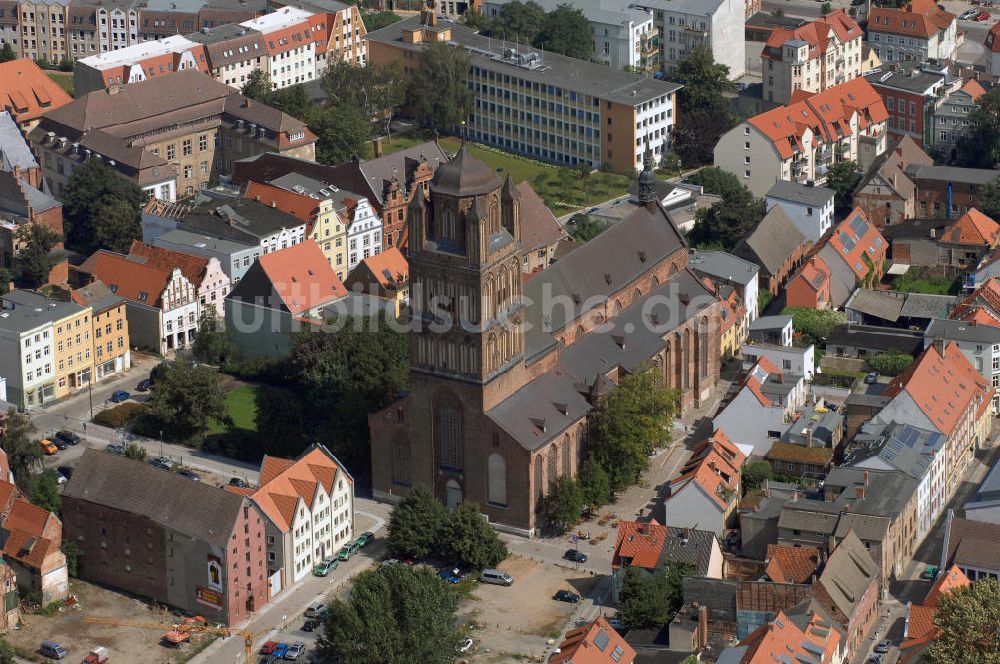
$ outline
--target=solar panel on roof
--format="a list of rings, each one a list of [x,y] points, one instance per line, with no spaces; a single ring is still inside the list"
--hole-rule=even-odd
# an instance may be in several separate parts
[[[858,238],[864,237],[868,230],[868,223],[863,220],[859,214],[849,221],[849,226]]]
[[[840,241],[844,248],[845,253],[851,253],[857,244],[855,239],[849,234],[844,231],[841,231],[838,236]]]
[[[602,629],[597,632],[599,633],[595,636],[594,641],[595,645],[603,652],[609,644],[610,639],[608,633]]]

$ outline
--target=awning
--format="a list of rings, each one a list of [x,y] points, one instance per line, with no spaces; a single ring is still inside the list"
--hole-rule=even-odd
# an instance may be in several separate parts
[[[898,276],[905,274],[910,268],[910,264],[902,263],[893,263],[887,271],[887,275]]]

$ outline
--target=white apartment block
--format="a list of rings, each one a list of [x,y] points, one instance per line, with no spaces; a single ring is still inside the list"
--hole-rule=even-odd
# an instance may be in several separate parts
[[[697,45],[707,45],[712,52],[714,60],[729,67],[730,78],[736,79],[745,73],[745,20],[746,6],[744,0],[642,0],[635,5],[653,11],[654,25],[658,32],[661,70],[669,73],[675,70]]]
[[[78,96],[113,85],[121,85],[145,81],[152,77],[186,69],[198,69],[205,72],[203,49],[200,45],[181,35],[175,35],[158,41],[143,42],[82,58],[76,60],[74,68],[74,90]]]
[[[350,273],[363,259],[382,252],[382,220],[371,206],[366,197],[345,199],[346,207],[342,212],[346,226],[347,247],[348,251],[347,272]]]
[[[802,184],[823,184],[830,166],[841,161],[855,161],[864,170],[887,149],[886,126],[888,115],[881,97],[864,78],[858,78],[813,95],[792,105],[779,107],[753,117],[739,124],[721,137],[714,150],[714,164],[735,175],[758,196],[764,196],[778,181],[785,180]]]
[[[105,52],[121,49],[138,43],[138,11],[136,7],[123,8],[115,7],[110,9],[100,5],[97,10],[98,35],[101,50]]]
[[[53,318],[15,305],[9,305],[5,302],[0,312],[0,374],[7,378],[8,401],[20,407],[28,407],[44,403],[55,397],[55,370]]]
[[[763,99],[787,105],[796,91],[819,92],[858,77],[861,73],[863,34],[861,27],[841,9],[794,30],[777,29],[772,32],[761,54],[763,93]]]
[[[283,7],[276,11],[239,24],[262,33],[268,50],[271,83],[275,90],[316,79],[317,74],[316,41],[312,34],[313,30],[310,23],[311,13],[295,7]]]
[[[940,8],[934,0],[914,0],[906,8],[894,9],[883,7],[872,7],[868,22],[868,43],[883,62],[913,61],[920,62],[930,59],[945,60],[953,57],[957,46],[957,21],[954,15]]]

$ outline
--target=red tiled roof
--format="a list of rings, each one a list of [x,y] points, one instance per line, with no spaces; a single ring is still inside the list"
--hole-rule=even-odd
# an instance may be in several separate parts
[[[34,62],[26,58],[22,58],[0,64],[0,79],[3,83],[0,93],[0,108],[9,111],[17,123],[24,123],[38,118],[45,113],[73,101],[72,97],[47,76]]]
[[[941,241],[957,244],[993,247],[1000,236],[1000,225],[992,219],[975,208],[971,208],[953,224],[945,229],[941,235]]]
[[[905,391],[930,421],[944,434],[950,436],[968,408],[980,406],[975,399],[989,399],[992,389],[982,376],[969,362],[955,342],[946,344],[943,357],[934,345],[929,346],[910,366],[907,370],[892,380],[883,392],[885,396],[892,398]]]
[[[599,617],[594,622],[580,626],[567,632],[556,653],[552,654],[548,660],[548,664],[624,664],[632,662],[636,656],[636,652],[607,622],[603,617]]]
[[[382,288],[387,290],[394,289],[399,285],[407,282],[409,277],[408,262],[399,249],[395,247],[390,247],[384,251],[362,260],[364,264],[375,279],[377,279]]]
[[[740,664],[771,664],[780,661],[779,657],[784,657],[791,661],[797,660],[796,655],[802,655],[812,657],[802,646],[803,642],[807,640],[806,634],[801,630],[787,617],[783,611],[779,611],[773,620],[759,628],[742,640],[739,645],[747,647]]]
[[[738,495],[740,488],[740,470],[746,457],[721,430],[717,429],[710,438],[694,447],[692,456],[680,471],[680,476],[670,482],[671,498],[681,491],[691,482],[697,483],[724,511]]]
[[[122,298],[156,307],[160,307],[162,295],[172,279],[172,270],[141,264],[123,255],[103,250],[99,250],[89,257],[80,267],[80,271],[104,282],[111,291]]]
[[[768,358],[761,356],[748,373],[744,381],[744,386],[751,390],[762,406],[769,407],[774,405],[771,401],[762,391],[762,387],[768,376],[772,375],[782,376],[782,372]],[[758,369],[762,370],[765,374],[762,378],[761,373]]]
[[[285,531],[289,530],[294,519],[295,511],[299,498],[311,507],[318,485],[322,486],[326,494],[330,495],[333,491],[335,478],[339,468],[332,458],[320,448],[315,447],[295,461],[266,457],[262,466],[260,487],[253,495],[253,500],[279,528]]]
[[[244,194],[244,198],[268,205],[293,216],[302,221],[308,223],[314,219],[319,211],[320,201],[309,196],[277,187],[269,184],[249,181]]]
[[[904,640],[899,646],[901,653],[900,662],[909,662],[914,660],[920,653],[936,636],[938,631],[934,623],[937,606],[941,595],[952,592],[958,588],[970,586],[969,578],[954,564],[945,573],[941,574],[926,596],[923,605],[912,604],[907,607]]]
[[[992,277],[967,296],[953,308],[948,318],[954,319],[971,320],[972,315],[978,310],[986,310],[990,315],[990,319],[994,318],[1000,320],[1000,277]],[[997,325],[997,323],[990,323],[983,320],[979,320],[987,324]]]
[[[339,300],[347,295],[347,291],[317,244],[312,239],[275,252],[263,255],[258,259],[272,286],[290,313],[296,316],[319,306]]]
[[[855,208],[839,225],[826,235],[820,246],[827,244],[835,249],[838,257],[842,259],[858,280],[864,279],[869,271],[868,261],[876,265],[887,249],[887,242],[875,225],[868,222],[866,215],[860,208]],[[855,231],[855,227],[861,228],[860,232]]]
[[[8,533],[2,551],[3,555],[17,560],[32,567],[40,568],[49,552],[58,550],[59,544],[51,541],[43,536],[48,520],[57,518],[51,513],[22,499],[16,499],[9,514],[2,524],[2,529]]]
[[[937,608],[941,595],[949,593],[960,587],[968,587],[971,583],[967,576],[959,569],[957,565],[952,565],[948,570],[939,576],[925,598],[924,603],[925,606]]]
[[[829,268],[820,256],[814,254],[800,269],[797,275],[792,278],[802,279],[806,286],[818,293],[823,289],[825,284],[829,281],[830,273]]]
[[[997,23],[992,26],[987,34],[985,41],[985,44],[991,52],[1000,53],[1000,23]]]
[[[960,89],[970,95],[973,101],[977,100],[986,93],[986,92],[982,85],[974,78],[969,78],[964,83]]]
[[[134,240],[129,251],[129,255],[143,258],[146,265],[172,271],[175,267],[180,269],[182,273],[196,288],[200,286],[206,274],[209,259],[164,248],[152,246],[138,240]]]
[[[668,535],[667,527],[653,519],[648,522],[619,521],[617,539],[612,562],[612,567],[616,569],[623,566],[622,559],[627,558],[632,559],[628,566],[651,570],[656,568],[659,556]]]
[[[774,583],[806,584],[815,572],[819,564],[819,550],[813,547],[798,547],[776,544],[767,544],[767,558],[768,562],[765,572]]]
[[[809,57],[813,58],[825,54],[831,39],[831,34],[835,34],[838,40],[843,43],[863,36],[863,32],[857,22],[850,18],[843,9],[839,9],[823,17],[792,30],[779,28],[772,31],[761,55],[766,59],[776,59],[771,54],[771,49],[780,49],[784,43],[790,40],[800,40],[808,43],[810,47]]]
[[[893,9],[882,7],[872,7],[869,16],[869,31],[881,32],[913,37],[929,38],[940,30],[946,30],[955,19],[955,15],[943,10],[937,6],[935,0],[913,0],[909,5],[900,9]]]

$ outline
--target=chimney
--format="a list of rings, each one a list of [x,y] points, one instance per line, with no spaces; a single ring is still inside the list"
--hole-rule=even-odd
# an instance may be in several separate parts
[[[707,648],[708,638],[708,625],[707,606],[700,606],[698,609],[698,638],[699,650]]]
[[[376,138],[372,140],[374,158],[378,158],[382,157],[383,153],[381,142],[380,138]]]
[[[869,471],[865,470],[863,474],[863,481],[865,486],[867,486],[869,481]]]
[[[944,341],[943,337],[935,337],[932,344],[933,346],[942,357],[944,357]]]
[[[806,436],[806,447],[810,449],[813,445],[813,431],[812,426],[808,426],[805,430]]]

